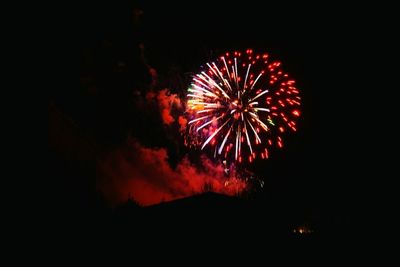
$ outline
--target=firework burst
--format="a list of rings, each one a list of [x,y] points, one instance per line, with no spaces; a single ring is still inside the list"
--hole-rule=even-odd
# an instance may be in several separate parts
[[[207,64],[199,74],[195,74],[188,90],[187,112],[188,116],[188,145],[198,147],[202,150],[209,150],[214,156],[241,163],[246,161],[251,162],[257,158],[265,159],[269,158],[269,150],[273,147],[283,148],[283,135],[290,131],[297,131],[297,120],[300,115],[300,97],[294,81],[281,68],[281,62],[269,60],[269,54],[257,54],[250,49],[243,52],[226,53],[213,62]]]

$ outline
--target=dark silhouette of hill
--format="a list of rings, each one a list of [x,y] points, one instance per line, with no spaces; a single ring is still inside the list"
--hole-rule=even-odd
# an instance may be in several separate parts
[[[108,226],[112,231],[112,237],[118,238],[128,235],[136,238],[151,237],[175,238],[189,241],[193,239],[218,239],[229,240],[233,238],[244,240],[258,239],[262,240],[301,241],[311,242],[325,238],[332,238],[335,228],[322,221],[317,222],[300,217],[295,217],[286,210],[281,209],[273,204],[263,203],[254,200],[228,196],[210,192],[146,207],[141,207],[132,199],[110,212]],[[306,227],[308,233],[300,233],[297,227]]]

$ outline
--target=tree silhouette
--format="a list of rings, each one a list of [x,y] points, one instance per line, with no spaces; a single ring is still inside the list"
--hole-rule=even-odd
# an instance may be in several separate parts
[[[211,183],[209,182],[205,182],[203,186],[203,191],[201,192],[205,193],[207,192],[211,192],[213,191],[213,187]]]

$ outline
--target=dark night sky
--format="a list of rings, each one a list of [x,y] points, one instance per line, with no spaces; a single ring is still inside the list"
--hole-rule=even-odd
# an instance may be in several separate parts
[[[62,111],[70,117],[106,150],[116,147],[124,142],[131,126],[132,111],[127,100],[133,88],[139,88],[150,80],[138,61],[139,54],[138,43],[144,43],[146,61],[156,69],[161,80],[168,86],[170,73],[179,72],[184,81],[209,58],[227,50],[252,48],[269,51],[283,62],[285,69],[295,77],[303,97],[302,120],[299,132],[289,140],[285,149],[274,154],[271,160],[255,167],[256,171],[271,178],[267,182],[265,199],[283,207],[298,205],[307,208],[295,208],[293,212],[309,212],[329,218],[344,220],[353,213],[354,199],[357,193],[359,166],[354,160],[363,144],[363,137],[358,134],[358,125],[364,122],[362,108],[353,104],[362,97],[361,72],[359,66],[366,62],[361,52],[362,42],[358,38],[370,38],[365,33],[369,27],[353,17],[353,10],[334,5],[328,6],[300,6],[287,3],[275,4],[263,3],[262,8],[257,1],[246,1],[240,4],[216,5],[214,1],[189,1],[185,4],[171,1],[139,1],[132,4],[122,4],[112,3],[81,7],[76,18],[76,31],[66,30],[67,39],[78,51],[80,83],[79,89],[61,88],[51,94],[51,98]],[[128,65],[129,73],[109,74],[112,69],[111,65],[120,60]],[[92,99],[91,91],[86,91],[89,83],[87,76],[96,80],[95,92],[96,100]],[[134,11],[136,7],[143,11],[138,24],[134,24]],[[163,136],[159,136],[159,145],[165,141]],[[112,50],[103,49],[112,43]],[[136,73],[138,77],[132,78],[130,73]],[[177,88],[174,93],[183,94]]]

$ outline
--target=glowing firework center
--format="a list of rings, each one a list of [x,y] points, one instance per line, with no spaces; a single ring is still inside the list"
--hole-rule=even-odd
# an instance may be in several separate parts
[[[199,147],[203,150],[209,149],[215,157],[219,157],[240,162],[247,160],[251,162],[258,157],[266,160],[269,156],[269,149],[274,146],[279,148],[283,147],[282,135],[289,131],[296,131],[297,120],[300,115],[299,107],[301,99],[294,80],[280,68],[281,64],[279,61],[271,61],[266,53],[262,55],[253,53],[252,49],[242,52],[227,53],[214,62],[205,64],[208,66],[200,73],[195,75],[188,90],[187,114],[189,118],[188,123],[188,145]]]

